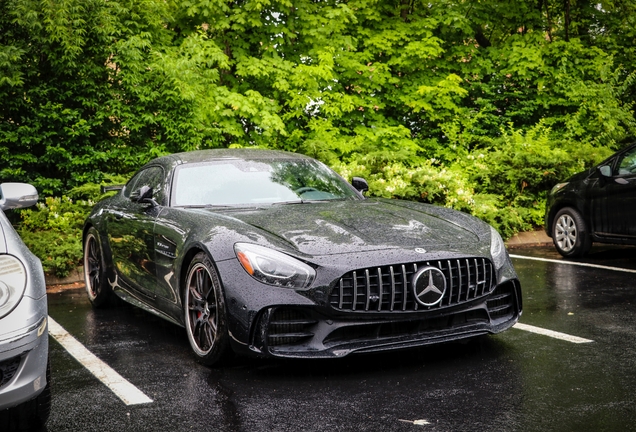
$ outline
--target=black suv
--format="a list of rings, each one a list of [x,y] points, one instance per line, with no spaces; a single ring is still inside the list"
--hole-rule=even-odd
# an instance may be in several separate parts
[[[548,196],[546,207],[545,226],[546,233],[551,237],[558,252],[565,257],[579,257],[588,252],[593,242],[621,244],[636,244],[636,142],[616,153],[597,166],[587,171],[576,174],[566,182],[555,185]]]

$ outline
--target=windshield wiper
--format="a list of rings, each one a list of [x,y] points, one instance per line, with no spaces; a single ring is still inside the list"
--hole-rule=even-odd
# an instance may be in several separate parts
[[[204,205],[186,205],[176,206],[174,207],[180,208],[184,208],[188,209],[193,208],[193,209],[204,208],[230,208],[234,206],[224,205],[218,205],[206,204]]]
[[[275,202],[271,204],[274,205],[282,205],[303,204],[309,204],[322,203],[326,203],[332,201],[336,201],[336,199],[310,200],[306,200],[300,199],[298,200],[289,201]]]
[[[304,204],[302,203],[306,202],[301,199],[297,200],[289,201],[273,202],[272,205],[283,205],[300,204]]]

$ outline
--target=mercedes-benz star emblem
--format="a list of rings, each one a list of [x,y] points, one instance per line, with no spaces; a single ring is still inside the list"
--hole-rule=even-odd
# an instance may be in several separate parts
[[[442,271],[435,267],[427,266],[418,271],[413,277],[412,281],[413,291],[416,301],[423,306],[433,306],[441,302],[442,299],[446,290],[446,279]]]

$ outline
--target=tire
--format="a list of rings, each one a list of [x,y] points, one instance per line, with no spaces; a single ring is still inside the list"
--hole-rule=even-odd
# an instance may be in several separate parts
[[[111,287],[106,278],[106,267],[101,244],[97,230],[93,226],[87,232],[84,243],[84,255],[83,260],[86,291],[90,302],[96,308],[106,307],[113,304],[113,299],[114,295]]]
[[[200,252],[193,259],[189,266],[185,280],[183,303],[184,307],[184,319],[188,340],[198,362],[207,366],[217,365],[227,360],[231,355],[227,325],[227,317],[223,292],[218,274],[210,258],[204,253]]]
[[[8,432],[12,432],[38,430],[44,427],[49,417],[51,406],[51,390],[50,365],[47,361],[46,374],[46,385],[42,392],[36,397],[17,406],[0,412],[0,430]]]
[[[569,207],[560,210],[553,219],[552,228],[552,236],[555,247],[560,254],[565,257],[580,257],[586,254],[590,249],[592,242],[584,220],[578,211]]]

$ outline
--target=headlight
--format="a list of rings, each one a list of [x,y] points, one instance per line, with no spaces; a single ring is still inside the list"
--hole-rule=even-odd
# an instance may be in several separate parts
[[[8,255],[0,255],[0,319],[10,313],[20,301],[24,292],[26,285],[26,272],[23,264],[15,257]]]
[[[315,272],[313,268],[298,260],[280,252],[259,245],[244,243],[236,243],[234,247],[238,260],[246,271],[254,278],[259,281],[270,285],[288,288],[301,289],[307,288],[313,281],[315,276]]]
[[[491,246],[490,250],[493,261],[496,269],[500,269],[506,262],[507,258],[507,254],[504,242],[502,238],[498,232],[491,226]]]
[[[551,188],[550,195],[553,195],[554,194],[567,185],[568,185],[568,182],[563,182],[565,183],[560,183],[556,184],[552,189]]]

